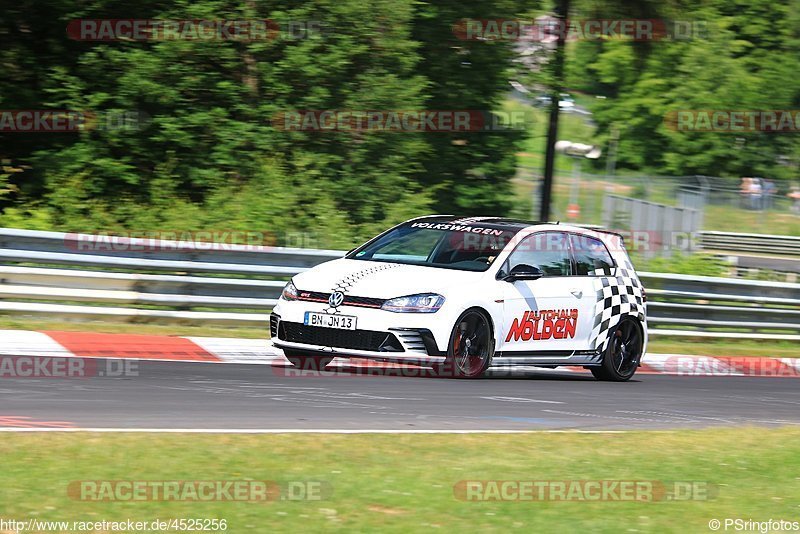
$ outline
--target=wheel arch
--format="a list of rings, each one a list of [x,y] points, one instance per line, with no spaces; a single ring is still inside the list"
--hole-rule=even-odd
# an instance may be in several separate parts
[[[642,361],[646,352],[648,343],[648,335],[646,323],[646,319],[644,315],[639,315],[635,316],[631,315],[630,317],[634,319],[639,328],[639,332],[641,337],[642,343],[642,347],[641,349],[642,353],[639,360],[639,366],[642,366]]]
[[[491,329],[492,340],[496,350],[496,345],[497,341],[496,336],[496,324],[494,318],[490,312],[484,307],[480,305],[476,304],[466,308],[460,313],[456,319],[456,323],[458,319],[468,312],[473,310],[481,312],[488,320],[490,329]]]

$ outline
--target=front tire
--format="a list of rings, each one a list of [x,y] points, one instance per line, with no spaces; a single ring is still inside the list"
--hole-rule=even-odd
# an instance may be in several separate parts
[[[284,350],[285,357],[293,366],[303,370],[307,370],[322,371],[333,359],[333,357],[313,355],[309,355],[301,351],[291,350]]]
[[[486,313],[481,310],[474,308],[466,311],[459,317],[454,326],[449,341],[446,360],[443,365],[437,367],[437,371],[444,376],[451,376],[459,378],[476,378],[482,375],[490,365],[494,350],[494,341],[491,323]]]
[[[589,368],[597,380],[620,382],[626,381],[633,377],[641,360],[643,344],[642,331],[637,321],[631,318],[624,318],[615,328],[610,337],[608,343],[601,366]]]

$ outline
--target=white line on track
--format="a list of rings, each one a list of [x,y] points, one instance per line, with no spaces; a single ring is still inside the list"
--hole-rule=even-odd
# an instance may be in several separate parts
[[[479,430],[461,430],[445,429],[441,430],[411,429],[392,430],[386,429],[174,429],[152,428],[35,428],[13,427],[0,427],[0,432],[17,433],[59,432],[70,433],[178,433],[201,434],[538,434],[553,434],[557,433],[572,434],[617,434],[629,432],[624,430]]]
[[[487,397],[480,397],[481,399],[498,401],[503,402],[526,403],[535,403],[558,404],[564,404],[564,402],[558,401],[547,400],[533,399],[517,397],[493,396]]]

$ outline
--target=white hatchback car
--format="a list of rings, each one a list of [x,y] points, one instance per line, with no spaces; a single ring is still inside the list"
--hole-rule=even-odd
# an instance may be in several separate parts
[[[599,380],[624,381],[634,376],[647,344],[646,296],[618,234],[558,224],[541,224],[493,217],[461,218],[450,216],[429,216],[408,221],[385,232],[337,260],[329,261],[297,275],[287,284],[271,316],[271,334],[274,343],[296,367],[321,369],[335,357],[357,357],[435,367],[440,373],[464,377],[478,377],[490,366],[532,365],[552,368],[565,365],[587,367]]]

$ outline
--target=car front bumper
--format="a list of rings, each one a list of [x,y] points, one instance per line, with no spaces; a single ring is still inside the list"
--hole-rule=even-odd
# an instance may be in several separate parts
[[[354,315],[357,319],[357,330],[345,330],[304,325],[304,313],[309,312],[322,312],[324,308],[316,303],[301,302],[279,302],[270,317],[270,331],[273,343],[277,348],[317,355],[364,358],[400,363],[432,365],[444,362],[446,353],[437,342],[436,335],[431,326],[435,327],[436,321],[431,321],[430,314],[398,314],[381,310],[349,309],[345,306],[341,310],[342,315]]]

